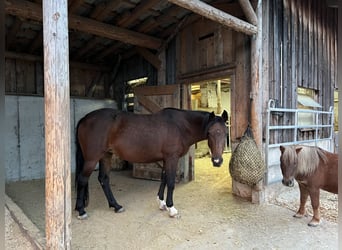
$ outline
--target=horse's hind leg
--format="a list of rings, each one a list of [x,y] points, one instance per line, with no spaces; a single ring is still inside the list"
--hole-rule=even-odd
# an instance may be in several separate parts
[[[110,186],[110,181],[108,173],[109,173],[111,160],[111,154],[107,153],[100,161],[99,166],[99,170],[98,181],[99,181],[102,188],[107,199],[109,206],[114,208],[115,212],[119,213],[124,211],[124,208],[120,205],[117,202],[112,193]]]
[[[77,181],[77,192],[76,205],[75,210],[77,210],[79,212],[78,219],[83,219],[87,218],[87,214],[84,208],[88,205],[89,201],[88,196],[89,198],[88,189],[88,181],[89,177],[85,176],[82,174],[80,174]]]
[[[78,219],[83,219],[87,218],[87,214],[85,210],[89,202],[89,192],[88,181],[91,174],[96,165],[96,162],[91,161],[87,161],[85,162],[84,163],[83,170],[79,175],[77,179],[77,192],[76,205],[75,210],[79,211]]]
[[[166,185],[166,173],[164,169],[162,169],[161,178],[161,183],[159,188],[157,200],[159,203],[159,209],[162,210],[166,210],[166,202],[164,200],[164,193]]]

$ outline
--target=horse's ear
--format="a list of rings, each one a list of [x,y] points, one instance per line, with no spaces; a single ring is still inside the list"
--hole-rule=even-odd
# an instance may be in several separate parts
[[[285,147],[284,146],[280,146],[280,150],[283,154],[285,150]]]
[[[302,150],[302,147],[298,148],[295,149],[297,154]]]
[[[215,111],[211,112],[209,116],[209,120],[211,120],[215,118],[215,113],[213,112]]]
[[[224,122],[228,121],[228,113],[225,109],[222,114],[222,119],[223,117]]]

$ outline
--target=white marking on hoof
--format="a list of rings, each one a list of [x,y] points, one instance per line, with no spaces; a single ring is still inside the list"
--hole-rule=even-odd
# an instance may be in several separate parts
[[[172,217],[176,217],[174,216],[178,215],[178,213],[177,209],[173,206],[169,208],[166,209],[169,211],[169,216]]]
[[[121,213],[125,211],[125,209],[123,207],[121,208],[120,209],[116,211],[114,209],[115,213]]]
[[[158,196],[157,198],[157,202],[159,203],[159,209],[162,210],[166,210],[166,202],[164,200],[160,200]]]
[[[88,217],[87,213],[82,214],[84,215],[79,215],[76,217],[80,220],[83,220],[88,218]]]
[[[308,226],[312,227],[316,227],[320,225],[321,223],[321,221],[313,220],[309,223],[308,222]]]

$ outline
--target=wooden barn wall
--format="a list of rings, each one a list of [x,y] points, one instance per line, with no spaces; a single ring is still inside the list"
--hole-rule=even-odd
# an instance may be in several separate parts
[[[250,37],[241,33],[232,30],[215,22],[203,18],[183,29],[179,35],[177,57],[177,81],[185,84],[212,79],[218,79],[231,76],[231,110],[230,114],[231,126],[231,142],[235,145],[244,133],[248,123],[248,116],[250,108],[250,66],[251,68],[250,60],[251,56],[250,51]]]
[[[326,1],[316,0],[276,0],[272,1],[266,1],[266,8],[264,20],[268,20],[269,35],[268,54],[268,90],[269,98],[278,100],[280,106],[287,108],[297,108],[297,87],[302,87],[315,90],[318,94],[318,101],[322,106],[324,110],[328,110],[330,106],[333,106],[334,94],[334,90],[337,86],[337,9],[327,7]],[[288,117],[283,117],[274,121],[280,124],[286,125],[294,118]],[[279,142],[287,140],[287,135],[283,134],[278,136]]]
[[[201,19],[181,31],[180,36],[180,57],[178,62],[179,66],[179,73],[180,77],[192,73],[199,72],[204,69],[206,70],[225,65],[231,65],[235,60],[233,55],[234,49],[234,38],[235,32],[215,22],[205,19]]]
[[[6,72],[5,79],[5,88],[6,94],[21,95],[25,95],[44,96],[43,68],[42,62],[40,59],[33,57],[30,59],[22,59],[7,57],[5,60],[5,68]],[[106,98],[111,98],[112,94],[109,90],[110,85],[109,78],[109,73],[108,69],[103,70],[99,67],[94,67],[90,65],[80,65],[71,64],[70,69],[70,95],[76,97],[84,97],[101,99]]]
[[[166,76],[165,78],[166,84],[173,84],[177,83],[177,39],[173,39],[168,45],[166,52]]]

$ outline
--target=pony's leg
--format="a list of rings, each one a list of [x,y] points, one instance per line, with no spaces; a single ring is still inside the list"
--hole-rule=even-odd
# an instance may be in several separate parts
[[[166,173],[167,193],[166,205],[169,212],[169,216],[171,217],[175,217],[178,213],[177,209],[174,207],[173,202],[173,194],[175,186],[176,171],[177,165],[178,160],[174,162],[173,163],[173,164],[165,166]]]
[[[313,210],[313,216],[312,220],[308,223],[308,226],[316,227],[317,226],[320,224],[320,215],[319,208],[320,204],[319,202],[320,194],[320,190],[318,189],[313,189],[315,190],[310,190],[310,195],[311,203]]]
[[[164,193],[166,185],[166,173],[164,169],[162,169],[161,178],[161,182],[158,193],[157,200],[157,201],[159,205],[159,209],[162,210],[166,210],[166,202],[164,200]]]
[[[117,202],[112,193],[110,186],[110,181],[108,173],[109,173],[111,155],[107,155],[99,161],[99,172],[98,179],[106,197],[109,205],[109,207],[113,207],[115,212],[119,213],[124,211],[124,208],[120,205]]]
[[[301,218],[305,216],[306,212],[306,211],[305,207],[306,203],[309,193],[307,189],[304,185],[300,184],[299,183],[300,195],[300,206],[297,212],[294,216],[296,218]]]

